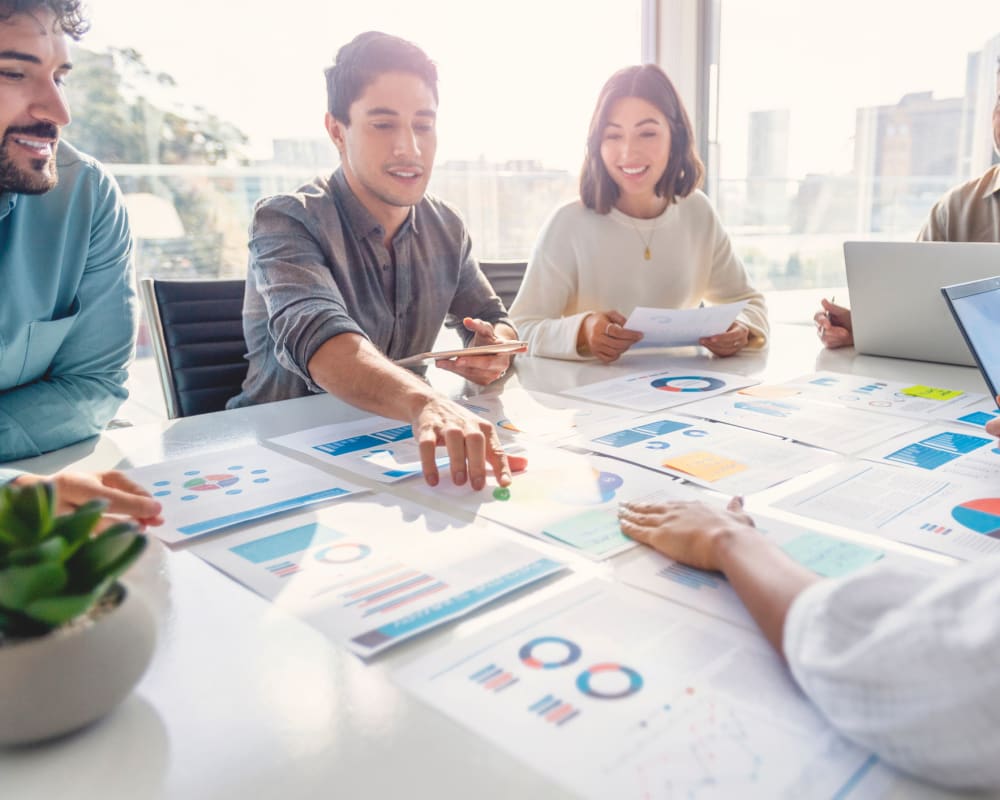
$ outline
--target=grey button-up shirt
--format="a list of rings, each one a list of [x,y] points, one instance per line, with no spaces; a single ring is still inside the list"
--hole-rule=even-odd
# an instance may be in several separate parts
[[[503,305],[471,255],[471,241],[460,217],[449,205],[427,195],[416,205],[392,240],[392,252],[383,245],[384,230],[351,191],[340,168],[329,177],[320,177],[291,194],[278,195],[258,201],[250,229],[249,264],[244,312],[244,330],[248,348],[249,371],[241,394],[229,401],[230,408],[323,392],[308,374],[307,363],[324,342],[345,332],[364,335],[391,360],[432,349],[443,322],[460,329],[467,344],[474,336],[460,327],[463,316],[510,324]]]

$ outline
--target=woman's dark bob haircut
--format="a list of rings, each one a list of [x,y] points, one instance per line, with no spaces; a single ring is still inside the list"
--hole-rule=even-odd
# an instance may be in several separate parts
[[[589,128],[585,160],[580,181],[580,196],[585,206],[606,215],[618,200],[619,190],[605,168],[601,154],[601,145],[611,110],[615,102],[623,98],[634,97],[647,101],[661,111],[667,120],[671,135],[671,146],[667,168],[655,187],[656,196],[667,197],[668,205],[688,195],[701,184],[704,167],[694,148],[694,138],[691,124],[674,86],[662,69],[652,63],[624,68],[615,73],[604,86],[600,94]]]

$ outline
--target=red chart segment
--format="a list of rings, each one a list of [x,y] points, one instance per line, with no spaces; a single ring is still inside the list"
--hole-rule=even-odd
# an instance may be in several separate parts
[[[952,508],[952,517],[964,527],[983,535],[993,538],[1000,538],[1000,498],[982,498],[965,502]]]

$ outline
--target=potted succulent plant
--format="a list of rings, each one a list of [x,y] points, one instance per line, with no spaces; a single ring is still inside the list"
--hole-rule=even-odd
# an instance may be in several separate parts
[[[146,669],[155,645],[156,623],[144,599],[118,579],[146,548],[146,537],[131,523],[118,523],[99,531],[105,502],[89,502],[69,514],[56,516],[53,486],[44,482],[30,485],[0,487],[0,745],[23,744],[66,733],[95,721],[124,699]]]

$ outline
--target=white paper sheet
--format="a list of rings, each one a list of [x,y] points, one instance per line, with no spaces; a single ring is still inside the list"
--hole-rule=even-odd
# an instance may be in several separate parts
[[[713,398],[684,406],[678,413],[710,419],[779,436],[842,453],[852,454],[902,433],[918,428],[921,424],[919,420],[895,417],[857,409],[845,409],[800,398],[776,399],[749,396],[737,393],[730,396]]]
[[[421,473],[419,449],[414,440],[411,425],[384,417],[367,417],[358,421],[326,425],[271,439],[271,443],[303,453],[318,460],[385,483],[390,483]],[[438,466],[449,464],[444,449],[439,447]]]
[[[565,568],[562,564],[526,546],[499,536],[484,523],[460,523],[446,516],[390,497],[368,497],[338,505],[336,510],[257,527],[196,546],[192,552],[286,610],[302,618],[335,641],[366,658]]]
[[[621,581],[755,631],[759,629],[728,581],[721,573],[699,570],[676,562],[648,548],[641,548],[616,564],[615,576]],[[794,560],[821,576],[835,579],[884,560],[900,563],[904,562],[916,569],[932,572],[946,568],[939,564],[824,534],[811,530],[807,524],[792,524],[755,513],[754,519],[757,529],[786,552]]]
[[[901,466],[951,478],[968,479],[990,483],[1000,488],[1000,447],[996,438],[982,431],[974,431],[964,426],[930,425],[893,438],[859,454],[862,458],[896,466]]]
[[[511,442],[525,439],[549,442],[557,442],[572,436],[582,427],[617,419],[623,419],[633,416],[632,412],[559,396],[516,388],[507,388],[502,393],[473,395],[458,401],[461,405],[493,423],[502,441]]]
[[[986,400],[986,395],[938,387],[916,384],[912,382],[890,381],[862,376],[829,372],[817,372],[775,385],[761,385],[744,390],[739,393],[755,397],[776,400],[800,397],[840,406],[921,419],[925,421],[940,418],[951,418],[951,414],[960,414],[963,408]]]
[[[572,549],[592,559],[602,559],[634,547],[636,543],[621,534],[617,516],[618,502],[640,498],[667,488],[689,500],[700,496],[696,490],[678,485],[662,475],[626,463],[597,456],[577,454],[540,444],[531,444],[518,454],[528,458],[528,470],[514,475],[510,487],[499,487],[492,475],[482,491],[471,493],[467,487],[454,487],[447,473],[442,473],[440,485],[433,487],[415,482],[408,487],[416,497],[433,498],[435,502],[444,502],[528,534]]]
[[[747,301],[687,309],[676,309],[645,307],[636,307],[625,323],[624,328],[643,333],[645,337],[633,347],[666,347],[696,345],[701,338],[725,332],[729,328],[746,305]]]
[[[150,492],[162,505],[165,524],[149,530],[165,542],[174,543],[243,523],[368,490],[261,446],[246,446],[129,470],[125,473]]]
[[[835,734],[801,694],[780,659],[759,636],[638,591],[594,581],[539,604],[502,623],[454,643],[398,671],[393,678],[422,699],[571,790],[593,798],[632,798],[835,797],[874,770],[876,759]]]
[[[949,478],[920,470],[911,470],[874,464],[847,465],[827,478],[776,502],[775,507],[815,519],[860,531],[874,533],[958,558],[977,559],[1000,552],[1000,486],[995,482],[985,483]]]
[[[625,426],[607,424],[587,427],[571,440],[573,444],[610,456],[676,476],[723,493],[745,495],[760,491],[828,464],[838,457],[833,453],[801,445],[770,435],[722,424],[669,415],[662,412],[633,419]]]
[[[678,366],[651,372],[643,372],[589,384],[567,390],[563,394],[591,401],[642,411],[651,412],[711,397],[754,384],[756,380],[737,375],[710,371],[695,367]]]

